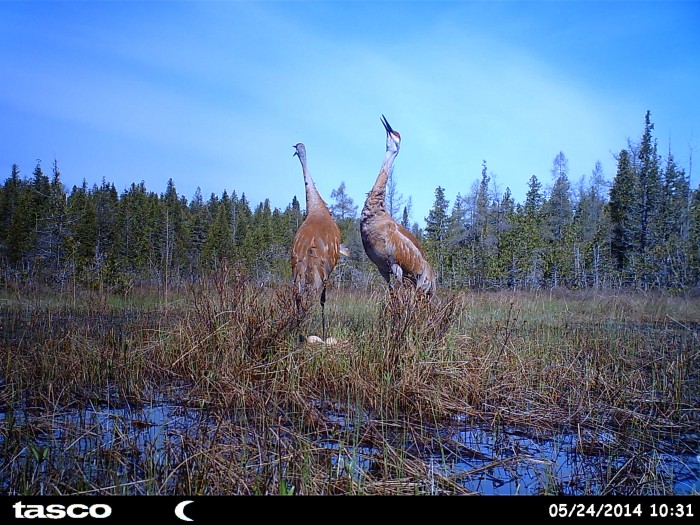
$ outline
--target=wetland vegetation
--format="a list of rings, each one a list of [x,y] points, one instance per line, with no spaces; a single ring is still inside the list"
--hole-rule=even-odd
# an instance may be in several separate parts
[[[404,289],[389,293],[382,286],[362,292],[332,289],[325,309],[333,345],[299,343],[296,324],[308,334],[321,331],[318,305],[296,317],[291,289],[284,286],[262,288],[233,267],[164,297],[133,291],[127,298],[102,295],[96,290],[64,295],[27,287],[2,296],[0,347],[0,493],[20,495],[59,494],[190,494],[561,494],[667,495],[700,493],[700,374],[700,300],[660,293],[569,292],[445,292],[429,303]]]

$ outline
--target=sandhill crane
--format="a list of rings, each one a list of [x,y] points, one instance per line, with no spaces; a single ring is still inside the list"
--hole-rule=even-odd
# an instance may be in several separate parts
[[[385,201],[387,180],[393,168],[393,163],[399,151],[401,137],[399,133],[392,129],[383,114],[382,121],[387,134],[386,154],[378,176],[372,189],[368,194],[361,215],[361,236],[364,248],[369,258],[377,267],[380,273],[389,285],[392,273],[401,284],[405,278],[417,288],[431,295],[435,292],[436,285],[434,271],[428,262],[421,244],[412,233],[393,219],[386,209]]]
[[[293,280],[295,291],[297,308],[301,308],[301,303],[305,294],[320,291],[320,300],[322,315],[323,340],[326,341],[325,312],[326,288],[329,277],[338,260],[341,253],[347,255],[347,251],[341,243],[340,231],[315,185],[307,166],[306,151],[304,143],[299,143],[294,146],[295,150],[294,156],[298,156],[301,163],[305,185],[306,201],[306,218],[297,231],[293,241],[291,256],[291,261]]]

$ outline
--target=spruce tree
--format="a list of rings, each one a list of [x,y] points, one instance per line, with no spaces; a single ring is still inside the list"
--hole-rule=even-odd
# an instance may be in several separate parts
[[[224,191],[225,198],[215,206],[214,213],[214,217],[207,232],[202,252],[202,259],[207,268],[216,268],[225,260],[232,259],[235,251],[235,243],[233,231],[230,220],[230,201]]]
[[[448,282],[444,283],[450,286],[460,286],[469,284],[469,277],[475,273],[471,253],[468,249],[468,236],[466,214],[467,216],[467,205],[466,200],[462,195],[458,193],[455,199],[450,216],[448,224],[447,239],[448,255],[447,266],[448,268],[446,277]]]
[[[409,214],[408,210],[408,206],[404,206],[400,223],[403,226],[408,229],[410,228]]]
[[[532,175],[528,182],[528,189],[524,205],[518,209],[515,222],[515,237],[518,241],[513,257],[510,273],[513,283],[521,283],[530,288],[538,288],[543,284],[544,272],[543,225],[542,207],[544,202],[541,183],[536,175]]]
[[[514,285],[511,273],[512,264],[517,244],[517,240],[514,235],[516,218],[516,206],[510,188],[506,188],[504,193],[497,206],[494,223],[496,238],[496,243],[495,254],[492,273],[492,277],[496,282],[510,286]]]
[[[57,281],[61,281],[63,276],[62,267],[64,260],[63,248],[65,239],[68,234],[66,213],[67,197],[65,188],[61,180],[61,176],[57,161],[54,159],[52,170],[52,176],[50,186],[50,194],[48,216],[48,229],[47,233],[48,243],[49,258],[51,262],[51,271],[50,278],[51,282]]]
[[[646,286],[655,281],[661,265],[659,253],[654,248],[664,243],[662,237],[663,220],[661,213],[663,191],[662,187],[656,143],[651,134],[654,127],[650,120],[650,113],[648,110],[645,116],[645,128],[638,153],[639,168],[638,170],[640,213],[639,236],[638,250],[640,257],[640,264],[639,271],[642,284]]]
[[[570,278],[572,274],[574,252],[570,237],[573,218],[573,206],[571,198],[571,190],[568,175],[568,161],[561,151],[555,158],[553,162],[552,174],[556,177],[550,196],[544,203],[542,208],[543,222],[543,237],[548,244],[545,255],[546,263],[545,278],[549,279],[553,286],[560,286],[562,279]]]
[[[636,177],[632,165],[629,151],[623,148],[618,157],[617,172],[612,184],[608,206],[612,230],[611,235],[611,254],[615,261],[618,271],[623,272],[631,270],[638,244],[640,225],[640,204],[637,198],[639,191]]]
[[[18,220],[15,215],[20,204],[24,190],[25,183],[20,177],[20,170],[18,164],[13,164],[11,168],[11,175],[5,182],[0,198],[0,255],[7,258],[13,265],[18,264],[23,249],[21,243],[24,237],[17,226]]]
[[[234,231],[235,245],[238,250],[237,256],[237,260],[245,262],[254,260],[255,254],[255,245],[249,240],[250,232],[251,227],[252,229],[253,213],[244,192],[242,193],[240,199],[236,199],[232,208],[232,215],[235,226]]]
[[[690,191],[689,180],[682,169],[678,168],[670,148],[663,173],[663,183],[661,209],[657,221],[660,245],[656,251],[657,255],[662,261],[659,273],[660,283],[664,288],[681,289],[689,279],[688,270],[688,255],[686,247],[689,231],[689,221]]]
[[[80,187],[74,186],[68,198],[67,209],[69,229],[69,234],[66,239],[66,251],[71,263],[73,278],[91,285],[98,282],[90,271],[94,262],[97,242],[97,225],[95,199],[87,184],[85,179]]]
[[[189,278],[194,277],[197,269],[200,268],[202,254],[206,233],[209,227],[210,219],[208,212],[208,208],[205,204],[201,193],[201,189],[198,186],[189,205],[189,211],[187,215],[188,221],[189,243],[190,249],[185,256],[187,262]]]
[[[448,211],[449,201],[445,198],[444,189],[440,186],[435,189],[435,200],[433,206],[428,215],[425,219],[426,223],[425,238],[426,236],[426,244],[425,248],[428,253],[429,260],[435,261],[434,268],[436,272],[439,284],[444,282],[446,260],[448,252],[446,241],[448,236],[449,228],[449,220]]]
[[[689,228],[687,246],[689,273],[688,285],[696,288],[700,286],[700,185],[692,193],[690,198],[689,215]]]

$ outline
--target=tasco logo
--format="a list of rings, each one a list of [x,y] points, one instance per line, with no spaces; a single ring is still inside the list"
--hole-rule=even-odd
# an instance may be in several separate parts
[[[59,504],[42,505],[36,504],[23,504],[19,501],[13,505],[15,512],[15,518],[25,518],[30,519],[43,518],[52,519],[75,518],[77,519],[90,517],[93,518],[108,518],[112,512],[111,506],[104,504],[94,504],[89,506],[82,504],[63,505]]]

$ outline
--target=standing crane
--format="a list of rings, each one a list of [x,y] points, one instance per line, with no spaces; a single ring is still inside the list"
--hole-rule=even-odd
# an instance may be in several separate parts
[[[297,231],[293,241],[291,256],[292,273],[297,309],[300,310],[305,293],[320,292],[320,300],[322,315],[323,340],[326,341],[325,308],[327,283],[331,273],[338,261],[340,254],[347,255],[347,251],[341,243],[340,231],[315,185],[307,166],[306,151],[304,143],[299,143],[294,146],[295,150],[294,156],[298,156],[301,163],[305,186],[306,200],[306,218]]]
[[[435,292],[436,286],[435,274],[425,255],[423,248],[417,238],[401,224],[397,223],[387,211],[385,201],[387,180],[393,168],[394,161],[399,151],[401,138],[399,133],[391,128],[383,114],[382,121],[387,134],[386,154],[378,176],[373,187],[369,192],[362,211],[360,228],[364,249],[369,258],[377,267],[380,273],[390,286],[391,273],[401,284],[406,280],[429,296]]]

